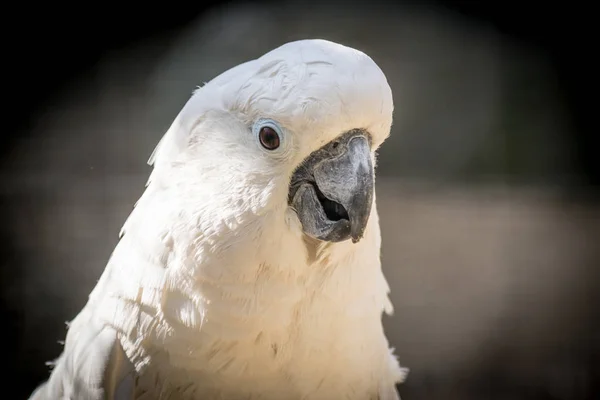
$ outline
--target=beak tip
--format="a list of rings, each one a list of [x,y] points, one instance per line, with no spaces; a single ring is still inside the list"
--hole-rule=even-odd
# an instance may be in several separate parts
[[[351,234],[352,242],[354,244],[358,243],[363,237],[364,235],[364,231],[360,231],[362,232],[356,232]]]

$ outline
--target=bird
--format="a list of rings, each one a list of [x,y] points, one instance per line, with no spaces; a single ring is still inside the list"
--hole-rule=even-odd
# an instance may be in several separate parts
[[[381,68],[363,51],[324,39],[305,39],[285,43],[261,56],[231,68],[195,90],[158,143],[148,162],[152,167],[145,189],[125,222],[117,244],[85,305],[69,324],[62,353],[52,364],[48,379],[33,391],[30,400],[80,399],[85,400],[223,399],[308,400],[350,399],[399,400],[397,385],[404,381],[409,370],[401,365],[383,330],[382,315],[393,313],[389,287],[380,265],[381,235],[376,203],[375,172],[377,151],[390,134],[394,108],[392,91]]]

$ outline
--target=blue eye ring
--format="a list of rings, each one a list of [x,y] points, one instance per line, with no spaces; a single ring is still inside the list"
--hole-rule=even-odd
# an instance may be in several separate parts
[[[256,122],[253,127],[253,132],[262,149],[271,152],[275,151],[282,148],[284,138],[282,129],[277,122],[271,119],[262,118],[257,121]]]

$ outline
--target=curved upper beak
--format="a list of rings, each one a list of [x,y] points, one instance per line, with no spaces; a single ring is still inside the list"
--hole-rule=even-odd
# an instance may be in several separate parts
[[[355,244],[363,237],[372,208],[374,188],[374,172],[369,137],[365,131],[353,130],[345,134],[311,154],[294,173],[290,187],[290,204],[296,211],[305,233],[310,236],[325,241],[338,242],[351,238]]]

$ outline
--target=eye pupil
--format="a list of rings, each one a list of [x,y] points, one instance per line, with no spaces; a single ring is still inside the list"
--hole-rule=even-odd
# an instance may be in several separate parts
[[[259,138],[261,145],[265,148],[269,150],[274,150],[278,148],[280,144],[280,140],[279,136],[275,130],[269,127],[262,127],[259,132]]]

